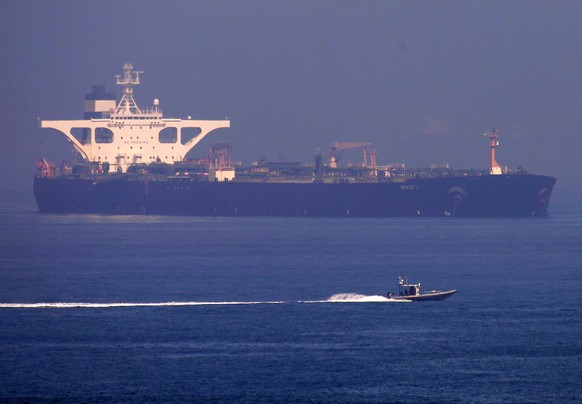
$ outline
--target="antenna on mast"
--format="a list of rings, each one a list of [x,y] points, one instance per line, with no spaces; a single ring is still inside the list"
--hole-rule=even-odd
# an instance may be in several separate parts
[[[124,72],[123,77],[120,75],[116,75],[116,84],[123,87],[123,95],[117,107],[115,114],[142,114],[133,97],[133,86],[140,85],[140,78],[139,74],[144,72],[142,71],[133,71],[133,63],[124,63],[123,68]]]

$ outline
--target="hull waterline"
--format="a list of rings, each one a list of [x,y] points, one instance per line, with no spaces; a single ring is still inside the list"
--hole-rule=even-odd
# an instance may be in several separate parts
[[[489,175],[419,179],[411,179],[404,182],[390,182],[331,184],[318,183],[220,182],[196,181],[181,178],[160,180],[127,176],[107,176],[91,178],[59,177],[50,178],[34,177],[34,193],[40,213],[138,214],[212,216],[300,216],[323,217],[408,217],[416,216],[501,217],[512,217],[547,216],[550,198],[556,179],[552,177],[527,174],[508,175]]]

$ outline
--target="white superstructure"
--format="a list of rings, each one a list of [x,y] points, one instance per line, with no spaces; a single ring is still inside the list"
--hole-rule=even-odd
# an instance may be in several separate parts
[[[133,97],[133,87],[140,84],[140,71],[133,71],[133,65],[128,63],[123,66],[124,76],[117,76],[116,84],[123,86],[123,97],[116,106],[114,100],[88,100],[85,104],[86,111],[101,112],[103,117],[83,120],[41,120],[41,127],[55,129],[63,133],[69,139],[85,161],[89,162],[108,163],[112,171],[125,172],[130,164],[156,162],[171,163],[183,161],[187,153],[194,147],[210,132],[216,129],[230,127],[230,120],[200,120],[169,118],[164,118],[159,106],[159,100],[154,100],[152,109],[148,110],[139,108]],[[185,131],[186,128],[193,128],[188,132],[195,132],[193,136]]]

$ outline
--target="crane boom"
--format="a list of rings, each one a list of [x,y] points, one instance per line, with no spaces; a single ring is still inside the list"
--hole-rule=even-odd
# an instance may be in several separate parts
[[[372,144],[368,142],[333,142],[330,146],[330,151],[340,151],[356,148],[369,146]]]
[[[369,154],[371,158],[371,163],[373,160],[373,164],[375,167],[375,154],[372,161],[372,152],[370,150],[371,142],[332,142],[329,151],[330,155],[329,168],[337,168],[337,163],[339,160],[343,151],[345,150],[357,148],[363,148],[364,158],[364,166],[367,167],[368,166],[367,157]]]

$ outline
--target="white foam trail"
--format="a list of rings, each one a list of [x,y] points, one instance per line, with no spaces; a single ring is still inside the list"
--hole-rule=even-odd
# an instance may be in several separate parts
[[[369,303],[371,302],[376,303],[410,302],[408,300],[390,299],[384,296],[376,295],[363,295],[351,293],[342,293],[333,295],[326,301],[331,302],[348,302]]]
[[[175,306],[193,306],[216,305],[242,305],[265,304],[282,304],[288,302],[280,301],[258,301],[254,302],[250,301],[240,302],[231,302],[226,301],[222,302],[169,302],[147,303],[93,303],[71,302],[37,303],[0,303],[0,308],[108,308],[131,307],[152,307]]]
[[[54,308],[58,309],[79,308],[111,308],[134,307],[153,307],[178,306],[239,305],[283,304],[299,303],[303,304],[326,303],[381,303],[410,302],[407,300],[401,300],[389,299],[386,297],[375,295],[370,296],[351,293],[335,294],[325,300],[285,301],[226,301],[206,302],[202,301],[178,302],[131,303],[129,302],[107,303],[60,302],[42,303],[0,303],[0,308]]]

